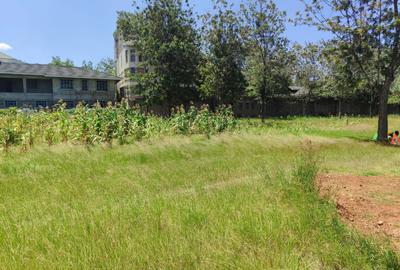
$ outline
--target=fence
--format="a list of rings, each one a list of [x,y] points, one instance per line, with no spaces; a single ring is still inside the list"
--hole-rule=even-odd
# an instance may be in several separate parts
[[[330,99],[329,98],[321,99],[310,102],[306,102],[301,99],[287,98],[274,98],[267,101],[265,109],[267,117],[307,116],[338,116],[340,111],[342,115],[360,115],[362,116],[377,115],[378,111],[378,106],[375,104],[371,106],[367,103],[360,102],[356,100],[351,100],[339,102],[338,100]],[[261,106],[257,101],[251,100],[246,101],[241,101],[233,106],[233,110],[236,116],[241,117],[260,117]],[[144,108],[145,111],[154,113],[158,115],[167,115],[172,111],[165,105],[156,105]],[[390,114],[400,114],[400,105],[389,105],[388,109]],[[196,103],[195,106],[200,106],[202,103]]]
[[[305,102],[304,100],[296,99],[277,99],[269,99],[265,108],[266,116],[271,117],[302,116],[300,115],[309,116],[333,116],[341,114],[344,115],[359,115],[364,116],[371,115],[376,115],[378,111],[377,105],[370,106],[370,104],[352,100],[339,102],[339,101],[332,99],[321,99],[310,102]],[[257,117],[260,116],[261,106],[258,102],[252,101],[242,101],[234,106],[234,111],[237,116],[242,117]],[[389,105],[389,113],[397,114],[400,113],[400,105]]]

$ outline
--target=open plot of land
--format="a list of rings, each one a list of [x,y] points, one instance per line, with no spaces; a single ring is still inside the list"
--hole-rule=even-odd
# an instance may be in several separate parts
[[[320,188],[321,194],[330,197],[335,200],[338,210],[342,217],[354,225],[358,229],[367,234],[383,234],[390,237],[396,247],[400,249],[400,177],[376,176],[363,176],[330,174],[323,174],[318,177],[317,182]]]
[[[400,149],[378,145],[367,140],[373,135],[375,119],[300,118],[270,121],[261,127],[256,120],[243,120],[241,131],[217,136],[168,137],[149,140],[126,146],[97,146],[89,148],[74,145],[38,146],[26,153],[11,152],[0,158],[0,269],[57,269],[62,268],[85,269],[336,269],[399,269],[399,253],[385,243],[385,238],[364,235],[342,222],[334,204],[321,198],[312,188],[315,174],[314,157],[322,174],[393,176],[400,176],[400,167],[396,165],[400,157]],[[391,118],[391,124],[400,124],[400,118]]]

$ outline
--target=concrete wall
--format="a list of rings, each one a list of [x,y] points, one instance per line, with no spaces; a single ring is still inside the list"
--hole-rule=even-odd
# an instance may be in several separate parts
[[[108,91],[97,91],[97,87],[96,82],[98,80],[88,80],[88,90],[86,91],[82,90],[82,79],[73,79],[73,89],[61,89],[61,79],[53,79],[53,90],[54,100],[58,100],[63,99],[63,100],[82,101],[92,102],[97,101],[115,101],[115,81],[108,81]]]

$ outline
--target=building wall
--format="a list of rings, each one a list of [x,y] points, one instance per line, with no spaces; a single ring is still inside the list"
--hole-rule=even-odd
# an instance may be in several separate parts
[[[88,80],[88,90],[86,91],[82,90],[82,79],[73,79],[73,89],[61,89],[61,79],[55,78],[53,81],[53,95],[55,101],[62,99],[66,101],[68,100],[77,101],[86,101],[91,103],[97,101],[115,101],[115,81],[108,81],[108,91],[97,91],[96,86],[97,88],[96,81],[98,80]]]
[[[115,38],[115,60],[116,64],[117,76],[124,78],[126,74],[125,75],[125,70],[132,68],[136,68],[138,63],[139,57],[136,53],[133,53],[134,51],[133,47],[131,46],[129,42],[125,42],[120,35],[116,35]],[[131,57],[133,54],[136,59],[136,61],[131,61]]]
[[[97,80],[92,79],[88,79],[88,90],[86,91],[82,90],[82,79],[73,79],[73,89],[61,89],[61,78],[52,78],[52,91],[49,93],[44,93],[50,91],[46,90],[40,92],[40,83],[39,86],[39,91],[37,90],[33,93],[28,92],[26,80],[29,79],[43,79],[43,77],[31,77],[25,76],[21,77],[15,76],[0,76],[0,78],[23,78],[23,88],[19,93],[0,92],[0,108],[6,107],[6,101],[15,101],[18,107],[37,107],[39,103],[43,104],[44,101],[47,106],[52,106],[60,100],[67,102],[71,106],[76,106],[79,102],[84,101],[90,104],[98,101],[104,103],[111,101],[111,102],[115,102],[116,81],[107,81],[107,91],[97,91]]]
[[[133,93],[133,89],[135,82],[131,80],[129,72],[125,72],[134,68],[137,70],[140,62],[139,61],[140,59],[138,54],[134,52],[132,45],[128,42],[124,41],[121,35],[115,33],[114,37],[115,41],[115,59],[117,74],[117,76],[122,78],[122,80],[118,82],[117,87],[117,92],[129,100],[134,100],[137,96]],[[135,61],[131,61],[134,54]]]

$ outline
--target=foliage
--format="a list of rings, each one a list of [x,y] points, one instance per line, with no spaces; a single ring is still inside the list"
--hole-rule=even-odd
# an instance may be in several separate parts
[[[306,6],[304,14],[300,19],[303,23],[315,26],[321,30],[330,32],[334,35],[333,40],[340,45],[335,47],[339,52],[339,56],[345,59],[345,63],[351,67],[351,72],[360,73],[367,84],[370,91],[377,91],[379,99],[379,109],[378,136],[380,141],[386,141],[388,126],[388,111],[387,107],[390,88],[395,80],[397,70],[400,66],[400,22],[398,0],[375,0],[371,1],[359,0],[350,0],[346,1],[336,0],[317,0],[307,1],[303,0]]]
[[[333,203],[325,201],[309,190],[315,173],[314,153],[303,153],[303,140],[311,140],[315,154],[321,157],[317,164],[324,172],[361,175],[367,173],[400,175],[400,170],[396,157],[399,149],[376,144],[322,135],[332,129],[338,132],[355,132],[361,128],[373,132],[376,119],[362,118],[351,118],[347,129],[345,119],[331,118],[304,118],[276,119],[281,127],[320,127],[320,133],[313,136],[302,133],[293,135],[289,129],[280,131],[253,120],[239,120],[258,124],[259,134],[250,131],[239,134],[229,133],[208,139],[203,136],[175,137],[146,141],[110,148],[95,146],[88,151],[86,147],[62,145],[52,147],[36,146],[34,150],[21,154],[13,149],[0,159],[0,195],[2,202],[0,209],[0,256],[2,269],[197,269],[201,270],[230,269],[399,269],[399,257],[385,241],[362,235],[342,222]],[[161,118],[151,118],[148,122],[165,123]],[[391,122],[400,125],[400,117],[392,117]],[[377,159],[386,161],[377,166]]]
[[[187,112],[182,106],[174,110],[171,117],[162,119],[152,115],[146,115],[137,108],[130,108],[125,100],[114,107],[110,105],[103,109],[98,103],[92,107],[80,104],[73,111],[67,111],[65,104],[61,103],[51,110],[42,110],[38,112],[26,112],[14,109],[3,111],[0,120],[0,142],[3,150],[7,152],[11,145],[21,146],[24,152],[35,143],[45,142],[49,145],[68,142],[90,145],[101,143],[112,144],[115,140],[120,144],[131,143],[146,138],[159,135],[170,135],[181,134],[185,135],[198,134],[211,135],[234,129],[236,123],[231,108],[222,106],[212,113],[206,105],[198,109],[192,105]]]
[[[84,60],[82,63],[82,66],[81,67],[85,70],[94,71],[95,69],[92,61],[88,61]]]
[[[103,58],[95,67],[92,61],[83,61],[82,66],[83,69],[87,70],[100,72],[112,75],[116,75],[116,71],[115,62],[112,58]]]
[[[145,5],[143,9],[139,9],[134,13],[120,12],[118,20],[118,29],[124,40],[130,42],[135,49],[137,54],[141,56],[143,60],[140,67],[143,72],[133,75],[137,83],[135,87],[137,94],[143,96],[145,104],[151,104],[164,102],[170,106],[181,104],[187,104],[191,101],[198,99],[198,95],[197,88],[199,76],[198,71],[198,66],[200,62],[200,47],[199,36],[195,28],[195,20],[193,17],[192,10],[187,1],[175,0],[144,0]]]
[[[225,130],[229,130],[234,128],[236,124],[231,108],[223,106],[218,108],[216,112],[212,113],[209,109],[208,105],[203,105],[199,111],[196,107],[192,106],[186,112],[183,106],[175,108],[172,112],[171,120],[172,128],[173,132],[179,134],[205,134],[209,135],[222,132]]]
[[[115,63],[114,59],[107,57],[109,58],[104,58],[98,63],[96,67],[96,71],[106,73],[112,75],[116,75],[116,70]]]
[[[95,66],[92,61],[88,61],[84,60],[82,63],[81,68],[85,70],[101,72],[113,75],[116,75],[115,61],[111,58],[104,58]],[[64,67],[75,67],[73,61],[67,58],[66,60],[62,60],[59,56],[54,56],[56,57],[52,57],[52,61],[50,64],[52,65]]]
[[[62,60],[60,56],[55,56],[51,58],[53,59],[52,60],[50,64],[52,65],[64,67],[74,67],[74,65],[73,61],[67,58],[68,59]]]
[[[276,4],[271,0],[249,0],[245,5],[241,4],[241,11],[244,23],[243,36],[247,46],[248,54],[248,58],[246,62],[246,69],[245,73],[248,81],[248,92],[261,101],[261,118],[265,119],[265,109],[267,98],[276,94],[287,93],[289,84],[289,79],[290,75],[289,68],[290,59],[288,57],[287,52],[288,40],[283,36],[285,29],[286,13],[278,10]]]
[[[306,91],[305,95],[308,100],[312,99],[323,94],[321,88],[325,81],[327,74],[329,71],[327,67],[326,62],[323,55],[324,44],[318,44],[308,43],[304,45],[305,46],[296,43],[292,48],[291,52],[294,58],[292,72],[294,76],[292,83],[296,86],[303,87]]]
[[[200,68],[200,72],[202,76],[202,83],[200,87],[200,91],[203,97],[212,98],[218,104],[233,104],[238,101],[243,93],[245,86],[245,79],[242,71],[244,63],[244,49],[243,42],[240,35],[241,27],[238,14],[232,8],[226,0],[215,0],[214,7],[215,15],[209,13],[203,16],[203,35],[205,50],[205,58]]]

